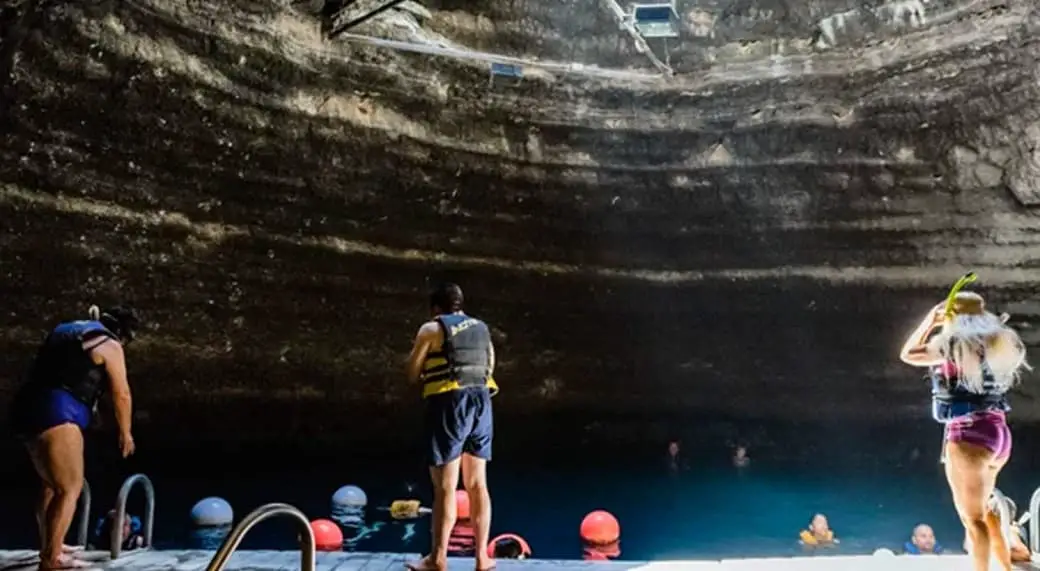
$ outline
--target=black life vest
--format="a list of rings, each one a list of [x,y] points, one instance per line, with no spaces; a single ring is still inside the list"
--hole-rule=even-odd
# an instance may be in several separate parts
[[[29,383],[39,389],[63,389],[92,409],[107,389],[109,380],[105,366],[94,363],[89,352],[83,348],[85,342],[103,337],[118,340],[117,336],[97,321],[75,321],[60,324],[48,335],[38,352],[29,375]]]
[[[932,389],[932,416],[938,422],[945,424],[976,412],[987,411],[1009,412],[1011,408],[1006,397],[1006,391],[996,383],[992,372],[987,363],[983,360],[981,365],[983,381],[983,389],[981,393],[972,392],[963,386],[958,375],[947,377],[942,366],[931,367],[928,376]]]

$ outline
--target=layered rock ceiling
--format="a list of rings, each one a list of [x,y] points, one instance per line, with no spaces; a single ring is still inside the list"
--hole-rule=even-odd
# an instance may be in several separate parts
[[[1011,312],[1035,352],[1040,229],[1040,15],[1030,0],[907,0],[885,3],[844,0],[679,0],[680,39],[648,41],[656,66],[600,0],[446,0],[401,4],[331,40],[327,34],[379,4],[228,0],[111,0],[90,2],[22,2],[4,9],[0,259],[6,318],[1,349],[3,388],[8,392],[46,327],[97,302],[130,299],[149,317],[149,330],[129,354],[141,425],[173,425],[264,434],[335,428],[417,400],[401,378],[401,361],[425,312],[425,290],[432,281],[452,277],[466,288],[472,310],[493,324],[501,360],[501,413],[654,414],[680,411],[778,420],[811,417],[919,417],[925,409],[924,386],[894,357],[902,336],[960,273],[974,268],[994,306]],[[522,80],[490,76],[486,53],[528,60]],[[1016,410],[1019,419],[1040,418],[1038,378],[1030,376]],[[354,36],[419,44],[449,55],[409,52]]]

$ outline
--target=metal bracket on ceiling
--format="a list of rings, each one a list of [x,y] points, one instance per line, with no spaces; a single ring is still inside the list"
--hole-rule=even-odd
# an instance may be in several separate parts
[[[638,15],[635,10],[631,16],[625,12],[616,0],[601,0],[605,7],[617,18],[620,28],[628,33],[632,38],[635,44],[637,51],[646,55],[653,65],[659,70],[665,74],[670,76],[675,74],[674,70],[667,64],[659,59],[655,54],[647,42],[646,38],[638,27],[640,23],[637,18]],[[674,6],[670,11],[674,14]],[[664,34],[659,37],[666,37]]]
[[[353,28],[386,11],[392,9],[406,0],[389,0],[387,3],[364,14],[331,31],[328,36],[328,39],[333,39],[343,34]],[[346,0],[341,9],[348,7],[356,2],[356,0]]]

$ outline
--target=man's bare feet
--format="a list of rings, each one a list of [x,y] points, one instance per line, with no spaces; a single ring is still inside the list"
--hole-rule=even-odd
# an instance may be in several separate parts
[[[41,560],[39,567],[39,571],[54,571],[70,569],[83,569],[92,567],[91,563],[74,558],[70,555],[62,554],[55,561],[47,562]]]
[[[409,562],[404,565],[411,571],[447,571],[447,560],[439,561],[435,561],[431,556],[427,556],[420,560]]]
[[[75,546],[62,544],[62,553],[67,554],[82,552],[85,547],[77,545]]]

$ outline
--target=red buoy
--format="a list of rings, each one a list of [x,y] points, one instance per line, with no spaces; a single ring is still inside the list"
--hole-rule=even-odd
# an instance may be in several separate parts
[[[341,530],[336,523],[327,519],[318,519],[311,522],[310,525],[314,535],[316,548],[320,551],[337,551],[341,549],[343,545],[343,535]]]
[[[464,490],[456,490],[455,497],[457,512],[457,519],[470,519],[470,503],[468,493]]]
[[[612,543],[618,541],[620,537],[620,526],[618,520],[610,513],[602,510],[598,510],[590,513],[581,521],[580,532],[581,539],[589,543],[596,545],[603,545]]]

